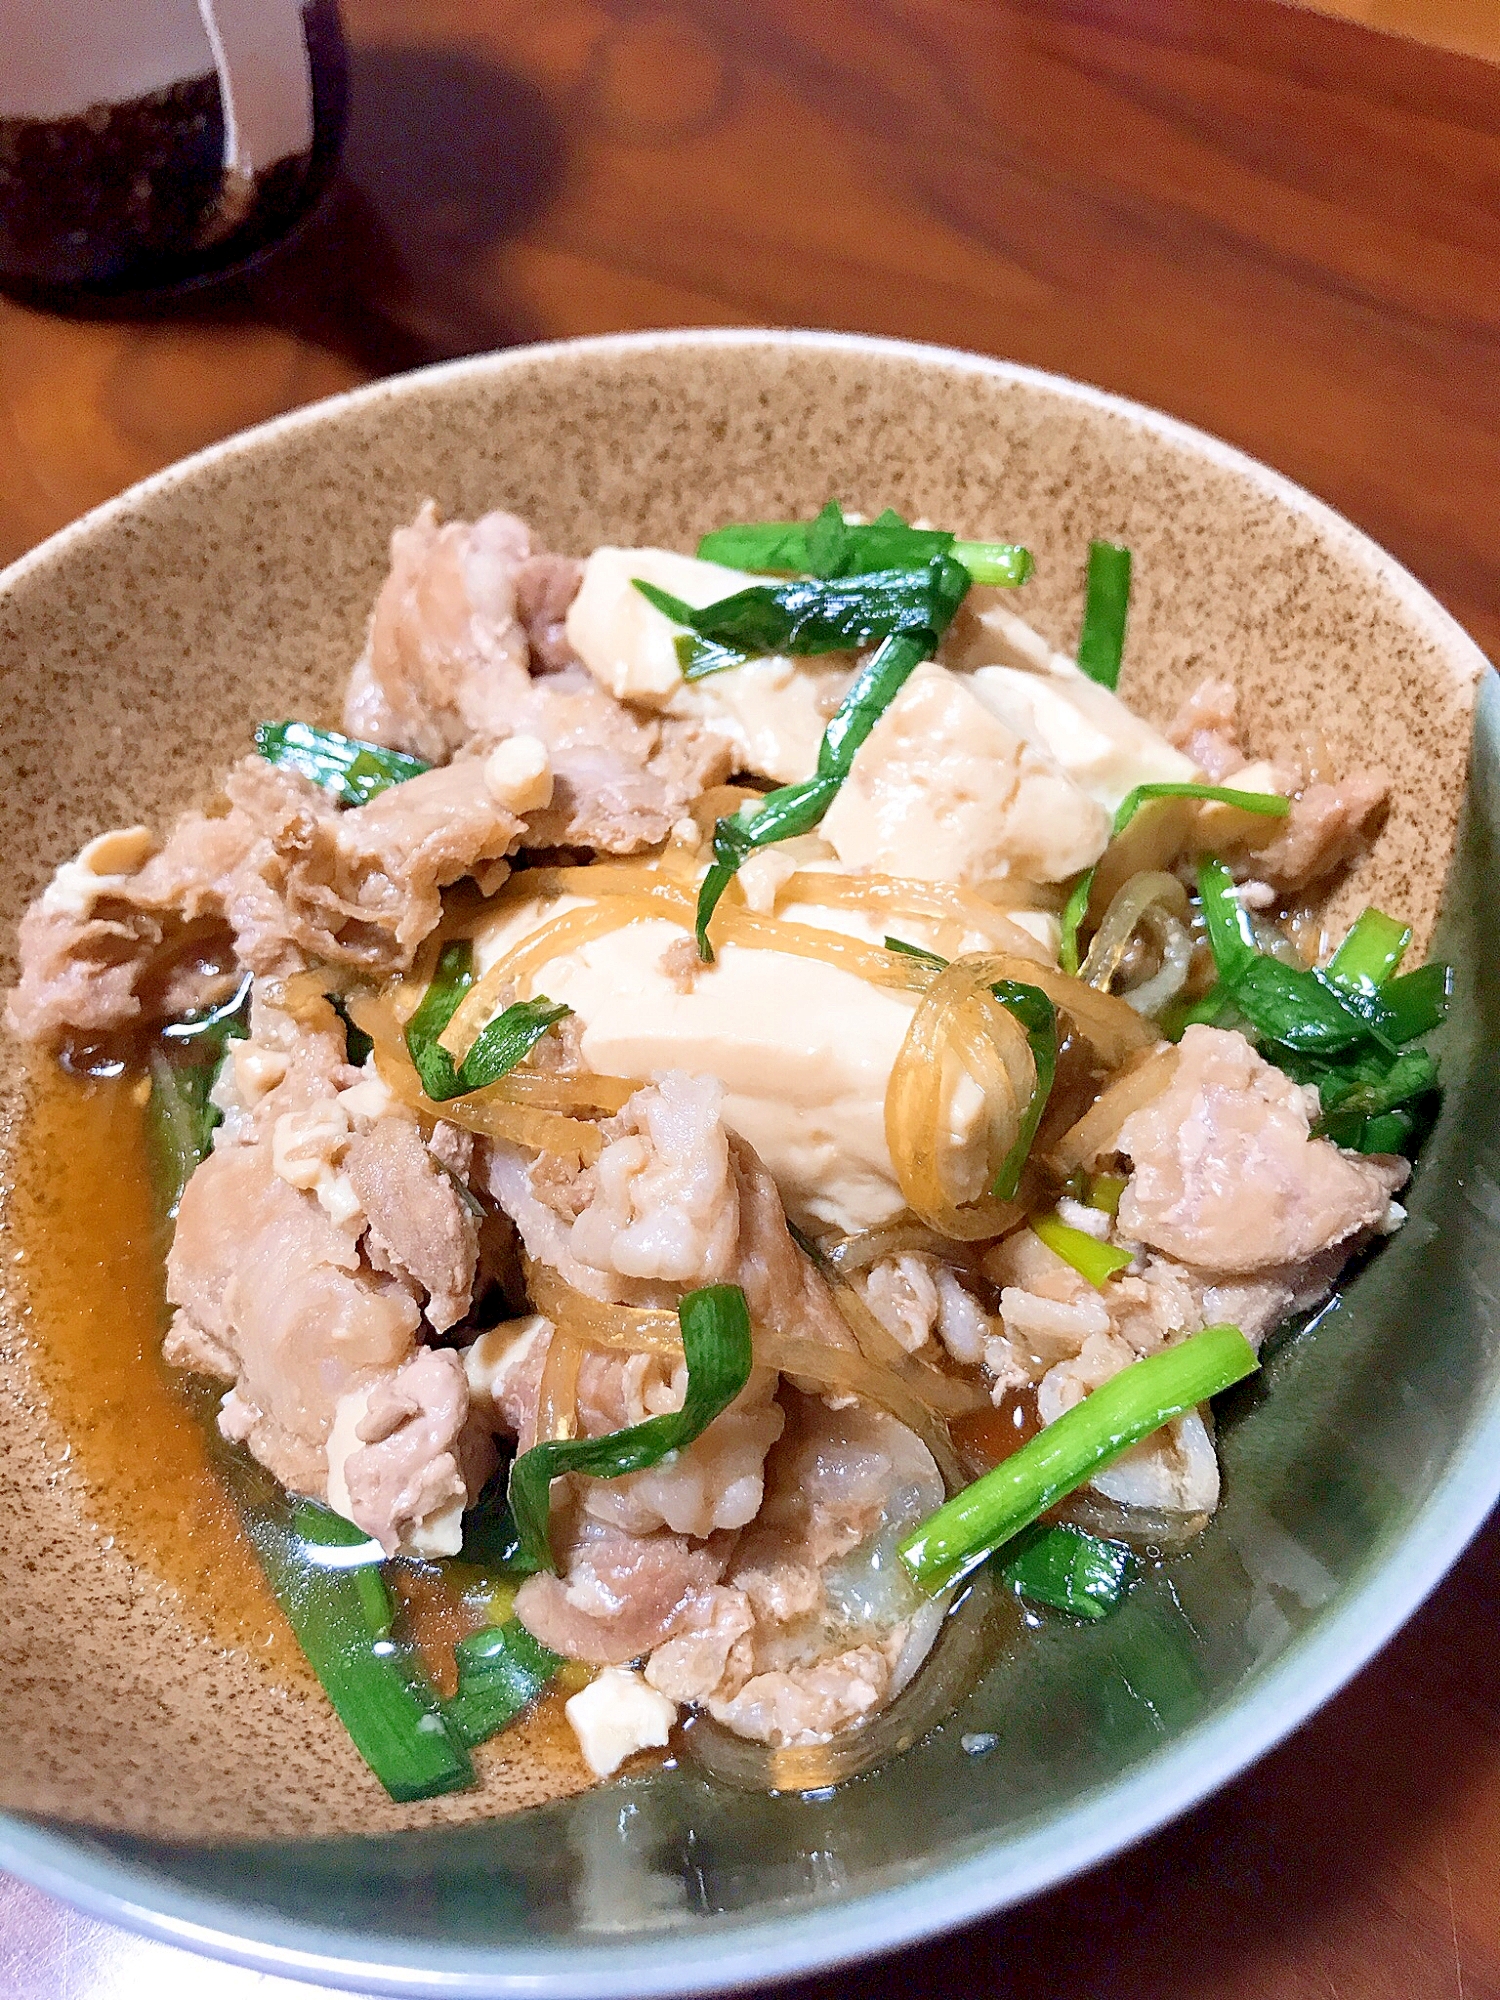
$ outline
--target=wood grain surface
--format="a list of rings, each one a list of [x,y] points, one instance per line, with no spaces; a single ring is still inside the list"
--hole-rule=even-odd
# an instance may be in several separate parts
[[[1500,649],[1500,69],[1259,0],[527,0],[345,0],[354,93],[346,175],[325,215],[255,278],[150,322],[63,320],[0,302],[0,560],[138,477],[227,432],[382,372],[515,341],[664,324],[782,323],[853,328],[971,347],[1062,371],[1155,404],[1234,441],[1312,488],[1393,549],[1491,650]],[[1500,2000],[1500,1534],[1491,1528],[1425,1613],[1343,1697],[1247,1777],[1169,1832],[1083,1882],[961,1937],[804,1990],[805,2000],[904,1986],[943,1994],[1070,2000]],[[280,1995],[306,1990],[207,1967],[90,1924],[16,1885],[0,1896],[0,2000]]]

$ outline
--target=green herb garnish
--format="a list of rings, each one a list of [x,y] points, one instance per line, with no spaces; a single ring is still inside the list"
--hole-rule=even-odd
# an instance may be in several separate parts
[[[413,756],[289,719],[280,723],[262,722],[255,729],[257,752],[270,763],[295,770],[334,795],[342,805],[361,807],[390,786],[423,774],[432,767]]]
[[[1134,1562],[1129,1548],[1066,1524],[1035,1531],[1000,1567],[1000,1579],[1026,1600],[1091,1620],[1101,1619],[1117,1608],[1128,1591]]]
[[[887,510],[872,524],[847,523],[837,500],[829,500],[812,523],[778,522],[731,525],[714,531],[699,541],[698,557],[755,573],[781,573],[830,579],[883,570],[921,568],[935,556],[950,555],[964,565],[975,583],[1019,587],[1031,576],[1034,566],[1030,552],[1016,544],[961,541],[948,531],[912,528],[894,510]]]
[[[1220,1324],[1126,1367],[977,1481],[952,1498],[899,1544],[898,1555],[924,1590],[935,1593],[960,1579],[1016,1534],[1127,1449],[1254,1371],[1259,1362],[1239,1329]]]
[[[542,1441],[516,1459],[510,1473],[509,1498],[519,1540],[518,1566],[551,1571],[556,1567],[549,1540],[550,1490],[554,1479],[574,1472],[607,1480],[645,1469],[691,1444],[742,1391],[751,1371],[753,1352],[750,1319],[743,1291],[736,1285],[719,1285],[688,1292],[677,1306],[689,1379],[682,1408],[604,1437]]]
[[[1118,683],[1126,633],[1132,562],[1130,549],[1098,539],[1090,541],[1087,565],[1085,605],[1077,656],[1078,666],[1092,679],[1113,692]]]
[[[438,1040],[473,981],[471,940],[459,939],[444,946],[427,990],[406,1027],[405,1040],[426,1097],[437,1103],[487,1087],[516,1067],[550,1027],[568,1015],[572,1010],[541,995],[511,1005],[484,1027],[459,1066]]]
[[[444,1703],[443,1712],[448,1729],[466,1746],[473,1747],[507,1727],[535,1701],[562,1663],[562,1658],[543,1646],[518,1619],[469,1634],[454,1646],[460,1684],[455,1695]]]

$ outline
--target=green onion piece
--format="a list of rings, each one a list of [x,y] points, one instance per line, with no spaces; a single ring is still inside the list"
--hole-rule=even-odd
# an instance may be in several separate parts
[[[1327,967],[1325,976],[1332,984],[1360,992],[1372,992],[1385,984],[1396,971],[1412,937],[1411,928],[1371,907],[1360,914]]]
[[[714,910],[745,857],[754,849],[813,830],[818,825],[841,787],[858,749],[915,668],[936,648],[935,632],[900,633],[884,641],[858,673],[828,725],[819,751],[818,770],[814,778],[770,792],[763,801],[717,821],[713,842],[714,861],[700,886],[695,925],[700,960],[711,963],[714,955],[707,931]]]
[[[1446,1019],[1453,990],[1453,968],[1445,963],[1433,962],[1388,981],[1379,992],[1387,1035],[1399,1046],[1431,1032]]]
[[[1091,678],[1112,691],[1117,686],[1123,655],[1131,577],[1131,554],[1128,549],[1104,540],[1091,540],[1087,565],[1085,606],[1077,658],[1079,667]]]
[[[644,1469],[692,1443],[743,1390],[754,1361],[750,1320],[743,1290],[734,1285],[716,1285],[687,1293],[677,1306],[689,1379],[683,1407],[605,1437],[545,1441],[515,1459],[509,1480],[509,1497],[520,1544],[519,1563],[534,1569],[556,1569],[549,1538],[550,1490],[554,1478],[575,1472],[606,1480]]]
[[[1128,1183],[1126,1177],[1117,1174],[1099,1173],[1089,1177],[1084,1198],[1086,1205],[1114,1217],[1118,1214],[1119,1202]]]
[[[879,570],[917,568],[945,552],[964,564],[974,582],[1012,587],[1025,583],[1034,567],[1030,552],[1015,544],[960,541],[947,531],[914,529],[890,509],[871,524],[849,524],[837,501],[831,499],[812,523],[771,523],[730,525],[701,539],[697,552],[700,558],[750,572],[804,574],[823,580]]]
[[[1110,1278],[1132,1262],[1130,1253],[1100,1241],[1086,1232],[1067,1224],[1053,1213],[1030,1218],[1030,1227],[1043,1242],[1097,1289],[1102,1289]]]
[[[945,1504],[901,1543],[897,1552],[918,1583],[931,1594],[971,1572],[995,1550],[1131,1446],[1253,1372],[1258,1365],[1254,1351],[1237,1328],[1219,1324],[1129,1366],[1027,1442],[1021,1449]]]
[[[502,1624],[469,1634],[454,1647],[459,1677],[457,1693],[444,1704],[444,1716],[449,1729],[461,1742],[472,1748],[507,1727],[535,1701],[562,1663],[562,1658],[541,1644],[518,1619],[512,1618]]]
[[[473,981],[471,940],[464,938],[444,944],[426,992],[405,1027],[405,1042],[426,1096],[436,1102],[460,1094],[457,1066],[438,1040]]]
[[[153,1178],[163,1219],[174,1220],[188,1181],[211,1149],[212,1135],[222,1117],[209,1098],[232,1040],[247,1038],[250,988],[248,978],[225,1005],[169,1025],[148,1058],[151,1088],[146,1117],[146,1133]]]
[[[971,582],[966,568],[941,553],[919,568],[885,570],[829,580],[814,579],[753,586],[699,609],[641,579],[633,579],[636,588],[656,609],[717,646],[743,654],[813,655],[864,647],[903,631],[943,630]]]
[[[1268,817],[1284,817],[1290,809],[1290,800],[1280,795],[1188,782],[1161,781],[1142,784],[1129,791],[1116,811],[1111,828],[1110,840],[1117,838],[1130,823],[1141,806],[1155,799],[1180,798],[1225,804]],[[1076,881],[1065,903],[1061,918],[1060,968],[1070,976],[1077,976],[1081,960],[1079,933],[1087,915],[1096,870],[1091,868]],[[1240,918],[1249,947],[1254,948],[1247,920]]]
[[[1036,1082],[1021,1121],[1017,1139],[991,1182],[991,1195],[1006,1202],[1014,1199],[1052,1090],[1057,1066],[1058,1044],[1056,1008],[1050,998],[1034,986],[1005,979],[994,983],[990,991],[1016,1018],[1026,1033],[1036,1068]]]
[[[332,793],[343,805],[360,807],[391,786],[422,774],[431,767],[413,756],[289,719],[280,723],[264,722],[256,726],[255,739],[260,756],[274,764],[295,770]]]
[[[353,1066],[361,1068],[373,1050],[373,1040],[354,1023],[349,1014],[343,997],[335,993],[327,996],[334,1011],[342,1023],[345,1031],[346,1059]]]
[[[732,648],[718,645],[691,632],[680,634],[675,641],[675,650],[684,681],[695,682],[719,672],[743,666],[750,656]]]
[[[1366,1119],[1361,1134],[1352,1149],[1369,1154],[1400,1154],[1415,1130],[1415,1121],[1409,1112],[1400,1108]]]
[[[487,1087],[516,1067],[549,1028],[572,1011],[540,994],[529,1000],[513,1003],[484,1027],[460,1065],[456,1065],[438,1040],[473,981],[471,941],[459,938],[444,947],[428,989],[406,1027],[406,1043],[426,1096],[436,1103]]]
[[[315,1673],[358,1750],[393,1799],[404,1802],[434,1796],[471,1783],[474,1774],[465,1748],[447,1729],[440,1706],[410,1652],[389,1639],[393,1606],[378,1567],[380,1549],[360,1530],[324,1508],[299,1501],[288,1523],[264,1512],[248,1511],[244,1523],[269,1581]]]
[[[1115,1610],[1128,1591],[1134,1561],[1127,1546],[1098,1538],[1072,1526],[1060,1525],[1038,1531],[1001,1566],[1000,1579],[1027,1600],[1095,1621]]]

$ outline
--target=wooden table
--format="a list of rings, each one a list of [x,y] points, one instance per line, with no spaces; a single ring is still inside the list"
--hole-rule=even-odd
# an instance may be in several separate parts
[[[0,304],[0,558],[13,554],[136,477],[230,430],[387,370],[514,341],[659,324],[780,323],[856,328],[972,347],[1053,368],[1148,401],[1231,439],[1310,486],[1395,551],[1497,655],[1500,648],[1500,69],[1258,0],[519,0],[346,0],[355,89],[346,183],[328,217],[280,264],[216,302],[149,324],[62,321]],[[1491,1528],[1411,1629],[1319,1719],[1216,1800],[1121,1861],[1006,1918],[857,1975],[811,1983],[806,2000],[888,1986],[1026,2000],[1500,2000],[1500,1530]],[[28,1889],[0,1883],[0,1993],[4,2000],[287,2000],[308,1990],[202,1964],[78,1919]]]

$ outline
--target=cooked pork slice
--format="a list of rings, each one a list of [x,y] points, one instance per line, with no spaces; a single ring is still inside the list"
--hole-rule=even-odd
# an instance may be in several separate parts
[[[426,1295],[426,1316],[435,1330],[442,1333],[462,1319],[471,1305],[478,1254],[478,1226],[474,1211],[463,1202],[454,1179],[435,1159],[412,1122],[388,1115],[351,1138],[341,1163],[368,1222],[364,1251],[374,1268],[414,1279]]]
[[[1243,768],[1247,761],[1238,739],[1237,724],[1238,693],[1232,681],[1211,676],[1200,683],[1184,701],[1165,731],[1168,740],[1197,763],[1211,783],[1222,784],[1229,773]]]
[[[411,525],[392,536],[392,568],[378,598],[366,651],[353,674],[343,717],[350,733],[441,763],[462,749],[485,749],[517,733],[537,738],[549,752],[554,782],[553,802],[530,816],[530,846],[575,845],[624,854],[661,841],[700,791],[727,776],[730,752],[724,739],[689,722],[639,719],[605,692],[573,659],[562,625],[581,570],[571,560],[536,551],[526,525],[504,513],[440,526],[430,502]]]
[[[75,860],[63,864],[23,917],[17,934],[20,975],[4,1011],[9,1030],[24,1039],[54,1048],[70,1035],[104,1034],[141,1019],[167,1018],[223,996],[237,976],[223,910],[222,882],[241,863],[253,832],[234,817],[217,820],[193,812],[182,819],[160,852],[148,828],[114,830],[90,840]]]
[[[1177,1065],[1165,1090],[1126,1119],[1118,1147],[1132,1162],[1132,1174],[1120,1202],[1119,1227],[1125,1239],[1143,1243],[1205,1273],[1251,1273],[1304,1261],[1382,1224],[1392,1195],[1407,1178],[1406,1164],[1354,1156],[1311,1134],[1308,1093],[1262,1059],[1239,1033],[1195,1024],[1183,1035]]]
[[[1371,835],[1389,792],[1389,780],[1383,770],[1357,771],[1334,783],[1314,783],[1294,799],[1277,835],[1250,857],[1254,875],[1282,891],[1301,890],[1322,882],[1356,857]]]
[[[584,564],[575,558],[541,552],[525,559],[516,570],[516,612],[528,636],[533,672],[553,672],[576,662],[576,655],[568,641],[565,627],[566,615],[578,591],[583,575]]]
[[[290,1491],[325,1497],[326,1447],[340,1393],[399,1365],[412,1349],[419,1321],[418,1307],[405,1288],[362,1267],[355,1236],[332,1219],[313,1194],[297,1189],[276,1171],[270,1144],[242,1144],[215,1150],[194,1174],[183,1196],[167,1268],[167,1298],[179,1309],[163,1351],[173,1365],[201,1368],[211,1359],[233,1358],[233,1386],[221,1412],[220,1429],[249,1448]],[[230,1375],[220,1364],[209,1371]]]
[[[391,787],[365,806],[339,812],[320,789],[297,775],[251,757],[232,769],[225,790],[259,835],[227,886],[228,912],[241,958],[254,972],[283,977],[312,959],[378,971],[404,970],[441,915],[440,889],[472,873],[487,890],[498,886],[509,870],[505,858],[523,835],[522,821],[494,795],[480,761],[462,761]]]
[[[468,1389],[462,1360],[454,1350],[423,1347],[392,1372],[341,1398],[328,1446],[330,1504],[377,1539],[388,1555],[404,1552],[428,1557],[457,1554],[462,1543],[462,1514],[471,1494],[477,1493],[495,1462],[494,1446],[486,1434],[469,1422]]]
[[[582,1515],[561,1539],[561,1575],[539,1574],[525,1580],[516,1596],[515,1613],[540,1641],[566,1657],[598,1665],[621,1665],[661,1644],[690,1616],[723,1571],[734,1537],[721,1535],[705,1543],[667,1532],[640,1537]]]
[[[893,1419],[858,1407],[832,1412],[820,1400],[788,1393],[789,1428],[767,1463],[767,1499],[755,1526],[742,1537],[720,1587],[704,1594],[647,1662],[647,1679],[677,1701],[697,1701],[734,1733],[778,1747],[819,1744],[866,1719],[904,1686],[933,1640],[942,1611],[919,1600],[891,1555],[895,1538],[943,1499],[943,1483],[925,1447]]]
[[[472,740],[494,741],[513,732],[512,709],[529,685],[529,646],[517,605],[517,571],[534,555],[529,528],[514,516],[496,511],[475,521],[439,524],[434,503],[428,501],[410,526],[396,529],[391,536],[391,568],[376,600],[366,650],[352,674],[343,718],[350,735],[396,747],[438,765]]]

